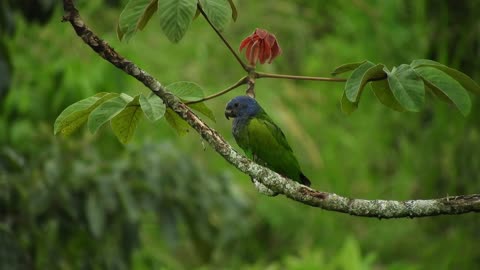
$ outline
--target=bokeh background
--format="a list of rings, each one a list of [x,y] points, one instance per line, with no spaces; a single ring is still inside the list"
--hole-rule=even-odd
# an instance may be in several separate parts
[[[247,177],[224,161],[193,132],[181,138],[163,120],[153,124],[143,120],[130,145],[120,145],[107,125],[94,136],[83,128],[70,137],[53,136],[53,124],[57,115],[71,103],[101,91],[136,93],[148,91],[145,87],[101,59],[76,36],[70,25],[61,22],[62,11],[59,1],[1,1],[0,7],[0,269],[393,269],[480,269],[480,216],[473,214],[415,219],[385,220],[355,217],[308,207],[280,196],[272,198],[258,194]],[[256,82],[257,99],[283,130],[315,188],[357,198],[398,200],[441,197],[449,195],[475,193],[480,190],[480,98],[473,96],[473,112],[465,118],[451,106],[429,96],[424,110],[419,113],[397,113],[381,105],[370,91],[365,92],[359,109],[350,116],[342,114],[339,105],[343,83],[312,82],[263,79]],[[276,34],[284,53],[271,65],[262,66],[261,71],[326,77],[338,65],[367,59],[390,67],[422,58],[432,59],[461,70],[480,82],[480,1],[394,0],[339,0],[335,1],[284,0],[236,1],[240,18],[226,29],[225,36],[235,46],[258,26]],[[164,84],[184,80],[195,81],[211,94],[237,81],[244,73],[203,19],[197,18],[180,44],[171,44],[163,35],[154,17],[145,30],[128,43],[119,43],[115,33],[116,21],[126,0],[77,1],[81,14],[89,26],[122,54],[148,71]],[[218,122],[206,121],[234,144],[229,122],[223,117],[225,102],[244,91],[238,90],[208,102]]]

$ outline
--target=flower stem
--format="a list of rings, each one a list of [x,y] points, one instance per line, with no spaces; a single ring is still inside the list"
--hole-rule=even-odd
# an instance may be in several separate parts
[[[200,2],[198,2],[197,5],[197,7],[200,12],[205,19],[211,27],[216,33],[227,47],[234,56],[238,62],[242,67],[245,71],[249,72],[251,69],[251,67],[245,64],[238,55],[225,38],[216,27],[215,27],[207,16],[202,7],[201,6]]]

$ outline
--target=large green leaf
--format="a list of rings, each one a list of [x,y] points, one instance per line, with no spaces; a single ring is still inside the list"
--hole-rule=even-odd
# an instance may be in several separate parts
[[[128,41],[135,33],[138,30],[142,30],[146,25],[150,19],[153,14],[157,11],[157,4],[158,0],[130,0],[125,7],[120,15],[119,20],[117,26],[117,34],[119,39],[122,40],[124,39]]]
[[[104,124],[109,121],[125,108],[128,102],[124,97],[120,96],[109,100],[99,105],[96,109],[92,111],[88,117],[88,121],[87,125],[90,132],[94,133]]]
[[[428,66],[436,68],[446,73],[461,84],[465,89],[471,92],[476,94],[480,94],[480,86],[473,80],[467,75],[455,69],[449,67],[437,62],[431,60],[423,59],[420,59],[412,61],[411,66],[415,69],[424,66]]]
[[[395,69],[391,72],[387,73],[388,77],[388,81],[390,88],[399,104],[404,108],[409,111],[419,112],[422,107],[424,103],[425,96],[425,92],[424,85],[423,81],[412,68],[408,65],[404,64]]]
[[[228,1],[229,0],[200,0],[201,5],[204,11],[211,22],[217,30],[222,31],[228,23],[232,14],[232,9]]]
[[[143,115],[142,110],[139,103],[139,94],[132,101],[127,104],[123,110],[111,119],[111,126],[114,133],[121,143],[125,144],[129,142],[133,136],[138,123]]]
[[[353,102],[349,101],[344,92],[341,99],[341,111],[348,115],[350,114],[358,108],[358,102]]]
[[[348,72],[354,70],[360,66],[361,65],[365,63],[367,61],[364,61],[360,62],[350,63],[344,64],[336,68],[335,69],[331,74],[334,76],[343,73]]]
[[[183,135],[187,134],[189,130],[190,125],[189,127],[188,123],[175,113],[172,109],[168,108],[167,109],[165,113],[165,118],[171,127],[173,127],[179,135]]]
[[[398,102],[395,98],[390,88],[389,84],[387,80],[382,80],[378,81],[372,81],[370,84],[371,88],[375,95],[381,103],[390,108],[397,111],[402,112],[406,110],[398,103]]]
[[[345,86],[345,92],[346,96],[350,102],[358,102],[360,98],[362,92],[364,88],[368,81],[373,79],[380,78],[385,76],[384,68],[384,64],[379,64],[375,65],[370,62],[365,62],[356,69],[355,69],[351,75],[348,79]]]
[[[175,43],[181,40],[186,32],[195,14],[197,8],[196,3],[197,5],[197,0],[162,0],[158,2],[158,8],[160,20],[160,25],[163,31],[170,41]]]
[[[192,82],[184,81],[180,81],[182,82],[176,82],[166,86],[167,90],[171,92],[175,95],[183,100],[188,101],[193,101],[198,100],[204,97],[203,91],[201,87],[198,85]]]
[[[139,101],[142,109],[147,118],[151,121],[155,121],[163,117],[165,113],[166,107],[162,100],[157,96],[156,95],[152,95],[148,97],[141,95]]]
[[[420,66],[414,69],[424,80],[427,85],[431,88],[437,91],[441,92],[448,97],[464,116],[468,115],[471,109],[471,101],[467,91],[465,89],[460,83],[441,70],[431,66]]]
[[[89,114],[102,103],[119,95],[118,93],[109,93],[104,92],[96,94],[96,95],[79,101],[67,107],[57,118],[54,124],[54,134],[61,133],[65,135],[69,135],[87,121]]]
[[[206,106],[203,102],[198,102],[200,103],[189,104],[187,105],[191,108],[201,113],[206,116],[214,122],[216,122],[216,120],[212,110]]]

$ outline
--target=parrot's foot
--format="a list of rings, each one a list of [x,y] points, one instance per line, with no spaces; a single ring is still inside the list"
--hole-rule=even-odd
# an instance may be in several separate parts
[[[270,189],[261,183],[256,180],[257,179],[251,178],[252,181],[254,185],[258,192],[264,195],[273,197],[278,195],[278,193]]]

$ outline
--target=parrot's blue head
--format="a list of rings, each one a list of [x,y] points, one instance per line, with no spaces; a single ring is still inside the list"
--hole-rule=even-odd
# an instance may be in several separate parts
[[[230,101],[227,105],[225,111],[225,115],[227,119],[231,118],[247,118],[254,117],[261,109],[260,105],[258,104],[256,100],[248,96],[237,96]]]

